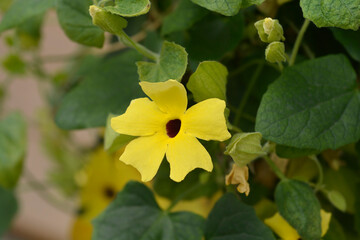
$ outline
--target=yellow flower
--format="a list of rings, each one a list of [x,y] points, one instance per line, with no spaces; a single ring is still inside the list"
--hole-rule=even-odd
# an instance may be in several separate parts
[[[73,240],[91,240],[92,226],[91,221],[101,213],[112,201],[117,193],[125,186],[128,181],[133,180],[140,181],[140,175],[136,169],[117,160],[119,155],[115,158],[109,155],[101,148],[95,151],[90,157],[88,165],[77,176],[83,183],[80,193],[80,213],[75,221],[72,229],[71,238]],[[118,154],[122,153],[120,150]]]
[[[264,220],[265,224],[269,226],[282,240],[297,240],[301,239],[301,238],[295,229],[278,213],[277,213],[272,217]],[[328,230],[331,217],[331,213],[328,213],[323,210],[320,211],[321,219],[322,236],[324,236]]]
[[[163,159],[165,154],[171,168],[170,175],[171,179],[178,182],[182,181],[189,172],[196,168],[201,168],[207,171],[212,171],[213,167],[210,155],[197,139],[225,141],[231,136],[227,129],[224,115],[225,101],[214,98],[203,101],[193,106],[187,110],[187,95],[184,86],[180,83],[174,80],[159,83],[141,82],[140,85],[145,94],[150,97],[152,101],[147,98],[141,98],[133,100],[130,104],[125,113],[111,120],[111,125],[114,130],[119,133],[139,137],[129,143],[120,159],[122,161],[135,167],[141,174],[143,182],[150,181],[154,177]]]

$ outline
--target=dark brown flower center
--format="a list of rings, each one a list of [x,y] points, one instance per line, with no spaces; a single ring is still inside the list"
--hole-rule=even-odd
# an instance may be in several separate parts
[[[112,187],[108,186],[106,186],[103,191],[105,197],[110,199],[114,198],[116,193],[114,189]]]
[[[173,119],[175,120],[170,120],[166,125],[167,134],[170,138],[174,138],[178,133],[181,127],[181,120],[177,119]]]

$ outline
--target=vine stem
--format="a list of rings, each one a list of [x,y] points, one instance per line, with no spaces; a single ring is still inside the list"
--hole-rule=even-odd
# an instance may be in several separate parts
[[[118,36],[119,40],[123,42],[126,46],[134,48],[136,50],[141,54],[146,57],[157,62],[159,58],[159,56],[158,54],[153,52],[144,46],[132,40],[132,38],[127,35],[123,30],[122,32],[118,34]]]
[[[265,63],[260,63],[255,71],[255,72],[252,77],[246,90],[237,110],[234,121],[234,125],[238,125],[239,122],[245,106],[256,82],[263,68],[264,64]]]
[[[308,157],[312,160],[313,160],[316,165],[318,169],[319,175],[317,183],[315,187],[315,191],[317,191],[321,189],[322,189],[323,179],[323,170],[319,160],[316,156],[317,155],[312,155]]]
[[[267,155],[263,157],[267,163],[278,177],[282,180],[286,180],[287,179],[286,177],[276,165]]]
[[[292,66],[295,62],[298,51],[305,33],[310,23],[310,20],[306,18],[302,26],[296,39],[294,47],[290,58],[289,65],[290,66]]]
[[[37,191],[34,191],[44,200],[59,210],[65,212],[73,214],[74,213],[73,208],[74,207],[70,206],[59,200],[47,191],[48,190],[47,186],[40,182],[28,171],[23,175],[29,180],[27,181],[26,181],[31,188]]]

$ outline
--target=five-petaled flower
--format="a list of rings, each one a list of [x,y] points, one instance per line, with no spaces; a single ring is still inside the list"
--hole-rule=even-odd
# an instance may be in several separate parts
[[[144,182],[152,180],[156,173],[165,155],[170,165],[170,178],[175,181],[182,181],[189,172],[196,168],[201,168],[208,171],[212,171],[213,167],[210,155],[197,139],[223,141],[231,137],[227,129],[224,113],[226,104],[223,100],[212,98],[198,103],[187,110],[187,96],[185,88],[182,84],[174,80],[159,83],[141,82],[140,85],[145,94],[153,100],[146,98],[140,98],[132,101],[124,114],[111,119],[111,126],[116,132],[139,137],[131,141],[126,147],[125,151],[120,158],[120,160],[135,167],[140,173]]]

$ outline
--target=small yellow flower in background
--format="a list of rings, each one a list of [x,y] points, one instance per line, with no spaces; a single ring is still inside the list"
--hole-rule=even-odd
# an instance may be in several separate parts
[[[245,193],[247,197],[248,196],[250,192],[250,187],[248,181],[247,183],[249,176],[249,170],[247,166],[245,166],[241,167],[234,163],[231,171],[226,177],[226,185],[233,184],[238,184],[237,188],[238,192],[243,193]]]
[[[83,185],[80,191],[80,213],[74,223],[72,231],[72,240],[91,240],[92,226],[91,221],[101,213],[113,200],[117,193],[125,186],[128,181],[133,180],[140,181],[140,175],[138,171],[132,167],[125,164],[117,160],[122,151],[119,151],[117,157],[114,157],[108,154],[102,148],[95,151],[90,157],[89,163],[87,165],[80,173]]]
[[[277,213],[272,217],[264,220],[265,224],[269,226],[282,240],[297,240],[301,239],[301,238],[295,229],[278,213]],[[331,213],[326,212],[323,210],[320,211],[321,219],[322,236],[324,236],[328,230],[330,221],[331,219]]]
[[[182,84],[174,80],[169,80],[165,82],[154,83],[148,82],[141,82],[140,85],[145,94],[152,99],[144,98],[135,99],[130,104],[125,113],[111,120],[111,125],[114,130],[119,133],[139,137],[129,143],[120,159],[122,161],[135,167],[140,173],[144,182],[152,180],[156,173],[165,155],[170,165],[170,178],[177,182],[182,181],[189,172],[196,168],[201,168],[207,171],[212,171],[213,167],[210,155],[197,139],[212,140],[223,141],[231,137],[227,129],[224,113],[226,103],[222,100],[214,98],[203,101],[193,106],[187,110],[187,96],[185,88]]]

